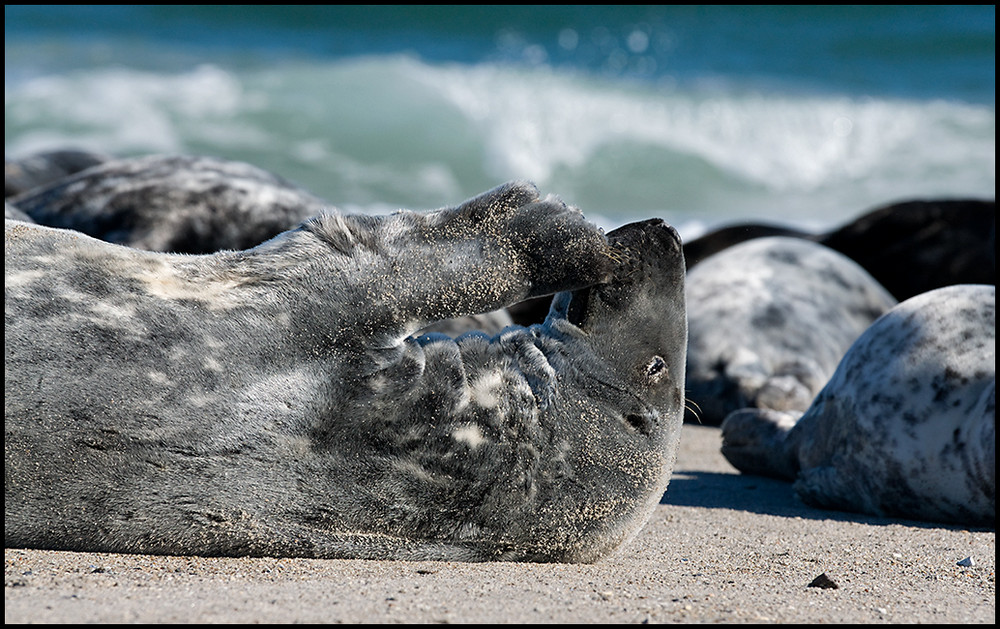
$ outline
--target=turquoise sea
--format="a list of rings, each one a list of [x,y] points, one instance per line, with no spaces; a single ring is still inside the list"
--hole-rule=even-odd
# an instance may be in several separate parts
[[[404,208],[427,209],[452,204],[510,179],[524,178],[582,208],[587,216],[610,228],[637,218],[662,216],[691,238],[708,227],[735,220],[769,220],[818,229],[838,224],[883,203],[918,197],[995,197],[995,5],[783,6],[532,5],[415,6],[87,6],[5,5],[5,153],[10,156],[69,146],[128,156],[158,152],[207,154],[253,163],[295,181],[344,211],[372,213]]]

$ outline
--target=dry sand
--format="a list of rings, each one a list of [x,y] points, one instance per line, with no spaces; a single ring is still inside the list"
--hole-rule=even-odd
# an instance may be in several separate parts
[[[685,426],[678,463],[665,498],[639,536],[616,554],[594,565],[540,564],[485,564],[332,560],[163,557],[5,549],[5,623],[165,622],[235,623],[260,622],[637,623],[704,622],[837,623],[995,623],[995,531],[973,530],[810,509],[796,499],[788,483],[738,474],[719,454],[719,428]],[[809,587],[810,581],[824,573],[838,588]],[[971,556],[972,567],[958,565]]]

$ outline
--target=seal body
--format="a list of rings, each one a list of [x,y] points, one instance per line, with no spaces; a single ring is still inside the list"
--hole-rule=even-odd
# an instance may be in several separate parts
[[[17,220],[30,223],[34,222],[29,216],[17,208],[5,202],[5,219]]]
[[[938,200],[916,200],[889,204],[876,208],[839,228],[818,236],[819,242],[853,259],[864,268],[898,300],[902,301],[937,288],[958,284],[995,284],[995,219],[996,213],[995,200],[965,199],[942,199]]]
[[[818,242],[854,260],[900,301],[933,289],[956,284],[995,284],[995,200],[969,199],[934,199],[905,201],[880,206],[830,231],[814,234],[785,226],[755,223],[741,223],[724,226],[683,244],[689,271],[703,259],[741,242],[760,237],[780,235],[796,237]]]
[[[686,288],[690,330],[687,373],[688,398],[694,411],[688,420],[713,425],[719,424],[731,412],[746,407],[804,411],[830,376],[851,344],[873,321],[896,303],[894,298],[855,262],[821,245],[799,238],[777,236],[749,240],[711,255],[689,271]]]
[[[724,456],[740,470],[795,481],[794,488],[804,502],[822,508],[973,526],[995,526],[995,286],[959,285],[933,290],[900,303],[871,326],[848,351],[832,378],[801,417],[772,411],[746,410],[731,414],[722,425]]]
[[[101,242],[76,232],[8,221],[5,232],[5,541],[8,546],[115,552],[404,559],[594,561],[621,545],[640,529],[664,492],[674,461],[682,416],[686,337],[683,258],[677,233],[659,220],[630,225],[606,236],[574,209],[516,182],[442,211],[374,216],[321,215],[252,249],[204,255],[152,253]],[[522,299],[558,292],[546,323],[499,334],[413,335],[434,321],[493,310]]]
[[[32,188],[6,200],[40,224],[75,230],[106,241],[152,251],[187,253],[210,253],[225,249],[245,249],[254,246],[329,208],[325,202],[279,176],[246,163],[203,156],[169,155],[152,155],[143,157],[112,159]]]
[[[111,159],[108,155],[77,149],[58,149],[38,152],[16,159],[5,158],[5,199],[22,194],[30,190],[56,181],[65,177],[98,165]]]

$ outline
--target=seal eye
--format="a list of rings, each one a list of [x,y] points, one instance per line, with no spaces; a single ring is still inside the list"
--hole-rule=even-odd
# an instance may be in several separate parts
[[[647,365],[646,370],[646,374],[649,379],[653,381],[658,381],[667,370],[667,365],[663,358],[655,355]]]

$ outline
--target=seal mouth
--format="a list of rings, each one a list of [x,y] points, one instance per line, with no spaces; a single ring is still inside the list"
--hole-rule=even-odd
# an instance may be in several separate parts
[[[565,315],[565,319],[577,327],[581,327],[586,319],[591,299],[595,289],[592,287],[575,291],[574,292],[568,308]]]
[[[643,413],[632,413],[624,415],[624,420],[627,428],[633,432],[638,433],[644,436],[650,436],[659,418],[659,413],[654,410],[648,410]]]

